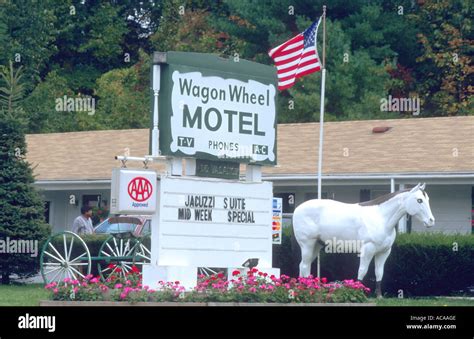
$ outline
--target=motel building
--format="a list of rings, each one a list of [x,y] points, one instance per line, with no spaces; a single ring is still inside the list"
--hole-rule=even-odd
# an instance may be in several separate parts
[[[334,122],[326,122],[324,128],[324,140],[322,189],[323,197],[349,203],[355,203],[376,198],[384,194],[425,182],[436,224],[430,231],[470,234],[474,232],[473,216],[474,204],[474,115],[461,117],[423,118]],[[80,214],[80,207],[85,204],[106,208],[110,202],[112,169],[122,164],[113,157],[126,154],[139,157],[149,154],[149,129],[128,129],[27,135],[28,153],[27,158],[34,169],[37,188],[42,192],[46,207],[46,219],[52,226],[53,232],[71,230],[73,220]],[[277,130],[277,165],[272,167],[266,166],[262,168],[262,180],[273,182],[274,196],[283,198],[285,224],[289,225],[294,208],[303,202],[317,197],[317,179],[319,123],[296,123],[292,124],[279,124]],[[427,230],[419,221],[404,217],[398,226],[401,232],[422,232]],[[138,162],[126,162],[128,168],[144,167]],[[148,167],[166,171],[164,165],[153,164]],[[241,165],[240,176],[245,178],[245,165]]]

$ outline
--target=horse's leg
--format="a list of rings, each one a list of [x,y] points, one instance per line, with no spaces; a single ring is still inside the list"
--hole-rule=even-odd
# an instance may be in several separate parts
[[[387,251],[375,254],[375,260],[374,258],[375,264],[376,288],[376,292],[377,298],[382,298],[381,283],[383,276],[384,271],[384,267],[386,260],[390,254],[391,250],[391,248],[390,247]]]
[[[315,249],[316,239],[306,239],[306,240],[299,243],[301,248],[301,252],[302,258],[299,267],[299,276],[304,277],[306,277],[310,275],[311,268],[311,264],[315,257],[314,256]]]
[[[363,245],[361,249],[360,262],[358,273],[358,281],[362,281],[366,274],[368,270],[369,265],[376,251],[375,248],[374,244],[370,243],[367,243]]]
[[[320,251],[323,246],[320,242],[317,241],[314,247],[313,252],[313,256],[311,262],[315,262],[313,261],[320,255]]]

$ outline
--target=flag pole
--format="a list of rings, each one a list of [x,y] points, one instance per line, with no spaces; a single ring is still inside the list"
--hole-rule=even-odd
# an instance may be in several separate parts
[[[322,169],[323,147],[323,135],[324,113],[325,89],[325,77],[326,73],[325,64],[325,30],[326,10],[326,6],[323,6],[323,43],[322,66],[321,91],[320,114],[320,126],[319,141],[318,164],[318,199],[322,199],[322,190],[321,183]]]
[[[322,165],[323,143],[323,134],[324,112],[325,90],[325,77],[326,73],[325,64],[325,30],[326,10],[326,6],[323,6],[323,43],[322,66],[321,91],[320,114],[320,126],[319,141],[318,164],[318,199],[322,199],[321,175],[322,177]],[[317,277],[320,278],[320,250],[317,257]]]

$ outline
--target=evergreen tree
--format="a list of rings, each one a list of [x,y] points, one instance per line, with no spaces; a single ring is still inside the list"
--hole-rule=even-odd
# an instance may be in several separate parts
[[[38,256],[32,256],[36,253],[10,253],[10,241],[29,241],[37,241],[36,248],[39,253],[41,242],[50,234],[50,228],[44,221],[44,205],[40,195],[33,186],[34,180],[32,169],[25,159],[26,151],[26,143],[22,124],[19,117],[15,115],[21,101],[21,92],[17,87],[21,87],[21,83],[8,77],[6,83],[13,86],[9,87],[0,87],[0,91],[9,105],[0,109],[0,239],[2,243],[0,255],[0,272],[2,284],[10,284],[10,274],[16,274],[20,277],[27,277],[37,273],[39,260]],[[11,77],[16,75],[17,80],[22,78],[20,72],[15,72],[12,67]],[[34,249],[31,245],[30,252]]]

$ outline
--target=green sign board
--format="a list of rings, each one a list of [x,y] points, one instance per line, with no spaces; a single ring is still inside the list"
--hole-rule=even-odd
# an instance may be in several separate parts
[[[162,155],[222,161],[238,163],[242,162],[263,165],[276,165],[276,124],[277,120],[276,107],[276,68],[244,60],[225,59],[211,54],[176,52],[154,54],[154,67],[160,65],[159,122],[159,147]]]
[[[240,165],[239,163],[224,161],[216,161],[200,159],[196,159],[196,176],[209,177],[219,178],[226,179],[239,179],[240,169]]]

